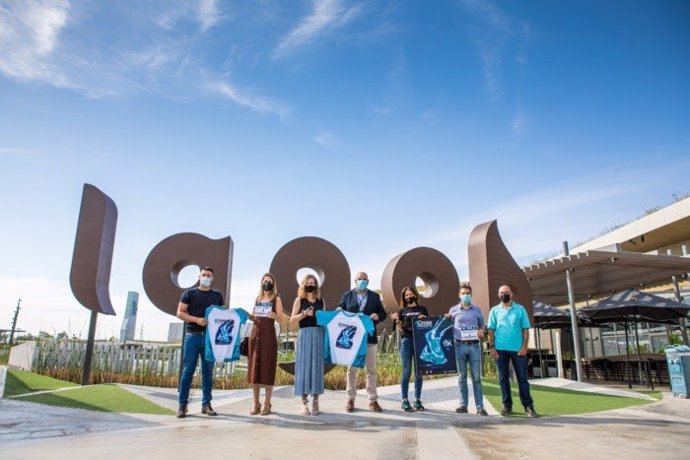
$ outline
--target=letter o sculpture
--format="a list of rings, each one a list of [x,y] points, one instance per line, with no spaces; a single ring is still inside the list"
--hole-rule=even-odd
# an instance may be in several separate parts
[[[335,308],[343,293],[349,289],[350,283],[350,267],[344,255],[335,245],[324,239],[316,237],[302,237],[291,240],[281,247],[275,255],[270,266],[270,272],[275,276],[278,289],[282,298],[284,312],[291,314],[293,302],[296,297],[299,285],[296,279],[297,272],[303,268],[309,268],[315,271],[318,275],[321,294],[327,309],[331,310]]]
[[[448,258],[438,250],[426,247],[419,247],[407,251],[393,258],[387,265],[384,270],[381,283],[383,301],[388,313],[396,312],[399,308],[399,296],[402,289],[406,286],[415,286],[416,278],[421,278],[425,284],[425,292],[420,294],[419,303],[427,308],[430,315],[436,315],[445,314],[451,306],[458,303],[459,278],[456,269]]]

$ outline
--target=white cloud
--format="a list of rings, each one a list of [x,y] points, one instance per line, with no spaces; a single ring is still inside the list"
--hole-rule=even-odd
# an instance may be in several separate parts
[[[317,144],[323,147],[329,147],[333,145],[335,141],[334,135],[329,131],[324,131],[312,137],[312,140]]]
[[[387,106],[375,105],[371,107],[371,111],[379,115],[386,116],[391,115],[393,111],[391,107]]]
[[[350,8],[346,8],[342,5],[340,0],[314,0],[314,5],[313,10],[309,16],[305,17],[299,25],[281,39],[274,52],[274,58],[278,58],[283,56],[306,43],[329,28],[337,28],[347,23],[356,17],[361,11],[361,5],[356,5]]]
[[[259,112],[271,113],[283,117],[288,114],[289,109],[279,104],[260,96],[254,95],[244,90],[242,90],[225,81],[213,81],[206,84],[206,87],[212,92],[222,96],[227,99],[237,104]]]
[[[70,4],[67,0],[22,0],[7,2],[0,10],[0,71],[11,77],[22,79],[40,80],[47,81],[57,86],[70,86],[69,82],[53,63],[52,56],[58,44],[60,33],[67,23]]]
[[[515,134],[520,135],[524,134],[526,128],[527,122],[525,115],[521,112],[518,112],[513,119],[511,123],[511,129]]]
[[[221,18],[217,0],[200,0],[199,2],[197,16],[198,14],[198,20],[200,24],[203,31],[205,31],[213,26],[218,23]]]

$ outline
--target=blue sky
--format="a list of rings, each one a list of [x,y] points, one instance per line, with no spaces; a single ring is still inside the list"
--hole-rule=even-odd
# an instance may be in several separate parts
[[[110,290],[119,317],[100,317],[97,338],[118,335],[128,289],[141,292],[137,337],[142,323],[145,337],[164,340],[171,317],[156,310],[143,293],[141,274],[144,261],[155,244],[171,234],[190,231],[216,238],[231,236],[235,243],[231,305],[249,307],[261,276],[280,247],[291,239],[314,234],[340,247],[353,271],[367,270],[376,289],[387,261],[406,250],[427,245],[445,253],[467,279],[467,237],[475,225],[496,218],[507,246],[522,265],[560,251],[561,241],[580,242],[690,192],[690,4],[685,1],[622,1],[496,2],[473,0],[419,2],[413,1],[106,2],[2,0],[0,6],[0,197],[2,264],[0,268],[0,328],[9,326],[17,297],[24,299],[19,326],[32,332],[66,330],[86,336],[89,314],[70,294],[69,272],[83,183],[94,184],[116,201],[119,214]]]

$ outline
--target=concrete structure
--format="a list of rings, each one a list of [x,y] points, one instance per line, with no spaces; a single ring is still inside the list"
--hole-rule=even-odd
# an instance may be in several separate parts
[[[609,248],[618,246],[620,250],[635,252],[650,252],[666,254],[669,249],[673,255],[684,255],[682,245],[690,246],[690,196],[618,228],[606,234],[593,239],[571,249],[572,253],[583,252],[587,250]]]
[[[136,322],[138,307],[138,302],[139,294],[133,291],[129,291],[127,296],[126,307],[122,325],[120,331],[120,342],[124,343],[128,341],[134,340],[136,329]]]
[[[24,370],[31,371],[33,367],[33,363],[36,346],[36,342],[30,341],[15,346],[11,348],[8,363],[10,367]]]

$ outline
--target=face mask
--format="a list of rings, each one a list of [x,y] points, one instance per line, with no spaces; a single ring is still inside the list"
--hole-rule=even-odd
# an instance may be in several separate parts
[[[510,302],[511,300],[511,295],[509,294],[503,294],[501,297],[501,301],[506,304]]]
[[[264,284],[263,282],[262,289],[265,291],[270,291],[272,290],[274,285],[270,282],[265,282]]]
[[[201,277],[199,282],[200,284],[200,286],[206,287],[210,287],[210,286],[212,282],[212,278],[208,277]]]
[[[305,285],[304,290],[306,291],[304,292],[310,293],[314,292],[316,290],[316,286],[312,285]]]
[[[415,303],[416,299],[417,298],[411,297],[405,299],[407,304],[410,305],[414,303]]]
[[[461,297],[461,302],[466,305],[469,305],[471,302],[472,297],[470,294],[466,294],[462,296]]]
[[[368,284],[368,280],[362,279],[364,280],[358,280],[357,282],[357,286],[359,290],[364,290],[367,288]]]

